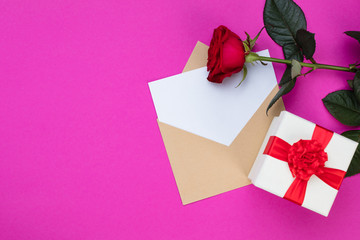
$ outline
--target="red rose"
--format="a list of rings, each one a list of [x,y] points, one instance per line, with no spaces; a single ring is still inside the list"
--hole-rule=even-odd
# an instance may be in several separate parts
[[[325,163],[328,159],[327,153],[324,150],[323,146],[318,141],[314,140],[300,140],[292,145],[289,150],[288,157],[288,161],[289,167],[293,175],[299,178],[307,181],[314,174],[318,174],[322,173]]]
[[[230,76],[235,73],[240,72],[243,68],[245,61],[245,55],[246,55],[243,43],[239,36],[234,33],[224,26],[220,26],[215,29],[213,35],[208,52],[208,57],[207,70],[210,71],[208,78],[209,81],[218,83],[222,83],[223,79]]]

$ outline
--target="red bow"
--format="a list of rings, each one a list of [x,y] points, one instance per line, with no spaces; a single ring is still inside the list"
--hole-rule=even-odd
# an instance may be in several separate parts
[[[324,167],[324,162],[327,161],[327,155],[323,150],[326,148],[334,133],[317,125],[316,126],[311,140],[301,140],[293,145],[291,145],[282,139],[275,136],[271,136],[263,153],[283,161],[288,162],[290,170],[295,178],[293,182],[285,194],[284,198],[289,200],[297,204],[302,205],[305,197],[307,183],[310,177],[314,174],[324,182],[330,186],[338,190],[346,173],[342,170]],[[303,145],[301,145],[302,141],[311,141],[311,150],[319,146],[321,152],[317,154],[310,153],[307,155],[303,154],[306,150]],[[293,156],[293,149],[296,144],[302,146],[297,147],[301,156]],[[313,160],[310,158],[326,158],[324,159],[317,159]]]

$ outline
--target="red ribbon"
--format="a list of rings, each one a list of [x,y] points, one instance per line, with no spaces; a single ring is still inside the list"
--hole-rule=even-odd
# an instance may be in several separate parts
[[[288,160],[289,151],[291,147],[291,145],[282,139],[275,136],[271,136],[264,151],[264,154],[271,156],[275,158],[289,163]],[[304,200],[307,186],[308,179],[305,179],[298,176],[294,176],[293,170],[292,173],[295,178],[293,182],[287,191],[284,198],[289,200],[297,204],[302,205]],[[338,190],[344,177],[346,172],[338,169],[323,167],[321,167],[321,171],[313,173],[324,182],[333,188]],[[316,126],[312,136],[311,140],[315,140],[322,145],[322,148],[325,149],[331,139],[334,133],[330,131],[317,125]]]

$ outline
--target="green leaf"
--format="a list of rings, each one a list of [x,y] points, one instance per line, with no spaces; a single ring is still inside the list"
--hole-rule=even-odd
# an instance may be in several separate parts
[[[246,77],[248,72],[247,69],[246,65],[244,65],[243,68],[243,77],[241,81],[236,87],[236,88],[240,86],[243,81],[244,81]]]
[[[345,34],[359,41],[360,43],[360,32],[358,31],[346,31]]]
[[[279,83],[279,85],[280,87],[284,85],[286,83],[292,80],[293,79],[292,76],[292,71],[293,65],[288,65],[284,72],[284,73]],[[295,62],[295,59],[291,59],[294,60]],[[297,61],[298,63],[300,62],[298,61]],[[299,74],[300,76],[300,71]],[[299,67],[301,68],[301,66]],[[301,71],[301,69],[299,70]]]
[[[298,61],[294,59],[292,59],[291,72],[291,78],[294,79],[301,75],[301,71],[302,67]]]
[[[275,42],[281,46],[283,46],[291,44],[295,44],[296,32],[300,29],[306,29],[307,27],[305,16],[303,12],[300,7],[291,0],[267,0],[265,4],[264,10],[263,14],[264,24],[269,35]]]
[[[360,126],[360,105],[357,100],[353,91],[349,90],[339,90],[341,91],[336,91],[329,94],[324,98],[322,100],[325,106],[332,116],[342,123],[346,125],[353,126]]]
[[[286,83],[292,80],[291,75],[291,65],[287,65],[287,68],[286,68],[282,77],[279,83],[279,85],[280,87],[284,85]]]
[[[350,88],[353,89],[354,87],[354,81],[352,80],[347,80],[347,82]]]
[[[282,86],[274,97],[269,104],[267,108],[266,113],[267,114],[269,110],[275,103],[279,98],[288,93],[293,89],[295,85],[296,79],[294,79],[292,80],[287,82]]]
[[[300,49],[296,44],[297,43],[292,43],[294,44],[288,44],[284,46],[283,47],[283,51],[285,59],[291,60],[292,59],[298,60],[298,61],[302,62],[304,58],[302,53]]]
[[[272,39],[278,44],[283,47],[284,58],[290,60],[294,59],[300,62],[304,60],[303,54],[296,42],[296,34],[298,30],[307,28],[305,16],[300,7],[291,0],[266,0],[263,14],[264,24],[267,32]],[[269,104],[266,113],[279,98],[288,93],[294,88],[296,79],[292,79],[291,74],[291,66],[288,66],[285,71],[279,84],[282,87]]]
[[[261,33],[265,27],[262,27],[261,29],[255,37],[254,39],[251,39],[250,35],[246,32],[245,33],[247,36],[247,38],[245,42],[246,43],[245,45],[250,49],[248,50],[252,50],[252,49],[255,45],[255,44]]]
[[[297,31],[295,40],[302,50],[303,54],[305,55],[306,59],[310,59],[312,58],[315,51],[316,44],[314,36],[315,34],[308,31],[304,29],[301,29]]]
[[[291,60],[294,59],[300,62],[304,61],[303,60],[303,56],[302,54],[298,49],[296,45],[297,44],[290,44],[283,47],[283,51],[285,59]],[[279,83],[279,85],[280,87],[284,85],[286,83],[292,80],[291,73],[292,66],[290,65],[288,65],[284,72],[284,73]]]
[[[360,145],[358,145],[350,164],[345,177],[353,176],[354,175],[360,173]],[[360,130],[350,130],[352,131],[347,131],[341,134],[342,135],[348,138],[357,142],[360,142]]]
[[[358,70],[355,75],[353,82],[353,88],[355,96],[359,103],[360,103],[360,70]]]

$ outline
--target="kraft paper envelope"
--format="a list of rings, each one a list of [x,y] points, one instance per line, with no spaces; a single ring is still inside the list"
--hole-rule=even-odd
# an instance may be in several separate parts
[[[278,115],[285,108],[281,99],[271,108],[267,117],[266,112],[267,106],[278,90],[275,76],[271,63],[266,67],[259,65],[252,66],[248,65],[248,76],[239,88],[234,88],[242,78],[242,73],[224,80],[223,84],[210,83],[206,79],[206,69],[202,68],[206,66],[208,46],[198,41],[183,71],[184,73],[166,79],[150,82],[149,85],[158,117],[158,123],[168,156],[183,204],[187,204],[238,188],[249,185],[248,174],[257,155],[273,117]],[[252,88],[250,81],[259,81],[255,87],[266,85],[265,94],[259,93]],[[181,98],[189,92],[193,92],[182,100]],[[214,100],[207,95],[212,93]],[[217,114],[214,121],[214,110]],[[233,102],[239,98],[241,102]],[[205,99],[206,103],[198,103]],[[249,102],[244,101],[251,98]],[[256,102],[255,106],[252,102]]]

